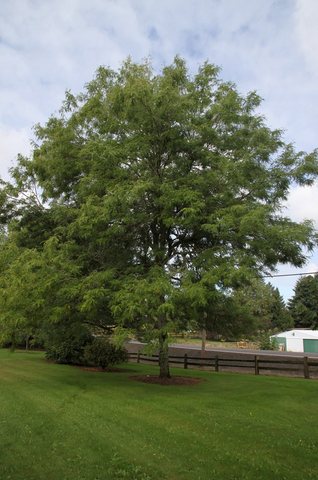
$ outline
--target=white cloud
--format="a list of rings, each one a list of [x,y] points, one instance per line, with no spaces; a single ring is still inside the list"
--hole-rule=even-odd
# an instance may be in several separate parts
[[[318,4],[317,0],[297,0],[296,3],[295,15],[296,31],[300,47],[304,55],[308,67],[317,79],[318,73],[318,59],[317,55],[318,47],[318,33],[317,29],[318,17]]]
[[[317,207],[318,199],[318,185],[315,185],[311,187],[303,187],[297,186],[292,188],[287,204],[288,209],[287,212],[288,216],[293,220],[297,222],[307,219],[311,219],[315,221],[316,228],[318,228],[318,211]]]

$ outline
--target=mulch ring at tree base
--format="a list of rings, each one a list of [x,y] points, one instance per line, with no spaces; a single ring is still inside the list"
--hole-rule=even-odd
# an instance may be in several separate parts
[[[156,384],[161,385],[184,386],[189,386],[196,385],[200,383],[206,381],[204,380],[193,377],[179,376],[173,376],[170,378],[162,378],[157,375],[139,375],[137,376],[132,376],[128,378],[131,380],[146,383]]]

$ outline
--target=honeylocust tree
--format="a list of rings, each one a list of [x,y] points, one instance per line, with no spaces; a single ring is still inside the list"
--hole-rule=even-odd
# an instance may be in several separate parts
[[[170,376],[168,361],[168,335],[172,327],[180,322],[179,305],[187,304],[187,316],[220,307],[230,291],[251,276],[275,269],[277,263],[291,263],[299,268],[307,260],[303,247],[311,251],[317,240],[311,221],[296,223],[283,215],[282,207],[292,184],[310,185],[317,176],[317,151],[310,154],[295,152],[292,145],[285,144],[280,130],[271,130],[258,112],[261,99],[254,91],[242,96],[234,84],[220,80],[218,67],[205,62],[193,76],[184,61],[177,56],[172,64],[155,73],[149,60],[137,65],[128,58],[117,72],[100,66],[93,80],[86,85],[83,93],[75,95],[68,91],[59,114],[51,117],[44,126],[35,126],[34,152],[30,159],[20,159],[16,174],[25,184],[32,175],[41,193],[44,210],[37,213],[43,221],[49,219],[45,235],[36,237],[36,223],[30,224],[22,210],[16,207],[10,218],[11,229],[27,249],[26,238],[34,233],[34,248],[39,252],[51,243],[62,258],[74,265],[71,282],[60,282],[71,308],[92,320],[105,315],[111,324],[146,332],[150,344],[159,347],[160,376]],[[5,185],[2,200],[4,212],[11,212],[7,194],[9,187]]]

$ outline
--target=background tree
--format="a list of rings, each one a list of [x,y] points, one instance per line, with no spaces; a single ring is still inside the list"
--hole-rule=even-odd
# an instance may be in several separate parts
[[[271,322],[274,328],[278,329],[279,331],[283,331],[291,329],[294,327],[294,321],[278,288],[276,288],[271,285],[272,289],[272,295],[273,301],[271,307]]]
[[[232,289],[258,273],[274,269],[278,262],[301,266],[306,262],[303,246],[311,250],[317,242],[312,222],[295,223],[281,214],[281,205],[286,199],[292,182],[304,185],[311,184],[317,175],[317,154],[296,153],[291,145],[286,145],[279,130],[270,130],[257,112],[262,99],[254,92],[240,96],[234,84],[220,81],[218,67],[205,62],[196,75],[191,76],[184,61],[178,57],[155,76],[149,61],[137,65],[128,59],[117,72],[100,66],[94,79],[86,85],[84,93],[75,96],[68,92],[59,115],[51,117],[44,126],[36,125],[33,157],[19,160],[15,185],[4,185],[2,200],[9,229],[22,237],[27,230],[35,242],[34,249],[41,258],[43,273],[58,279],[52,292],[44,291],[43,300],[51,307],[46,309],[46,317],[67,322],[66,307],[78,318],[86,317],[93,322],[103,316],[114,324],[125,328],[136,327],[148,331],[159,346],[160,376],[169,376],[168,353],[168,333],[178,318],[178,304],[185,303],[193,314],[200,308],[212,310],[221,304]],[[20,204],[19,194],[11,209],[8,195],[13,188],[28,189],[31,176],[39,188],[50,226],[42,237],[37,236]],[[51,269],[52,254],[60,259],[60,267]],[[28,250],[32,246],[25,243],[22,247]]]
[[[205,305],[199,306],[194,309],[188,303],[185,298],[182,298],[182,303],[178,307],[179,317],[183,320],[183,324],[176,323],[177,329],[182,330],[182,326],[186,324],[188,329],[195,330],[205,330],[214,337],[221,336],[229,340],[236,340],[249,334],[255,331],[255,318],[250,307],[235,301],[233,296],[229,295],[219,295],[217,301],[210,299]]]
[[[288,306],[295,323],[295,327],[302,328],[318,329],[318,274],[311,276],[301,277],[297,282],[294,291],[294,295],[290,300]]]
[[[286,305],[282,296],[280,295],[279,290],[269,283],[260,278],[254,278],[247,284],[237,289],[233,293],[232,298],[235,304],[246,307],[252,316],[253,320],[254,333],[260,330],[267,330],[276,328],[282,331],[293,328],[293,319]]]

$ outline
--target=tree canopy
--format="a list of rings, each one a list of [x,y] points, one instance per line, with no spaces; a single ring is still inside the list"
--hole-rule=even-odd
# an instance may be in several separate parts
[[[11,295],[23,295],[23,291],[14,286],[20,273],[11,270],[20,263],[23,288],[32,289],[37,300],[32,307],[40,306],[48,322],[76,320],[93,324],[142,329],[149,333],[149,340],[160,345],[160,376],[170,376],[167,358],[168,332],[179,321],[183,305],[187,305],[187,316],[195,315],[199,310],[207,312],[220,307],[231,290],[253,276],[275,269],[277,263],[290,263],[300,268],[306,261],[305,247],[311,252],[317,240],[312,222],[307,220],[297,224],[282,214],[282,204],[287,198],[292,184],[310,185],[318,174],[317,150],[310,154],[295,151],[293,145],[284,143],[282,130],[271,130],[258,112],[262,100],[254,91],[242,96],[234,84],[220,80],[218,67],[207,62],[200,66],[196,75],[190,73],[184,60],[176,57],[171,65],[163,67],[157,75],[148,60],[138,64],[128,59],[117,72],[100,66],[93,80],[86,85],[83,93],[75,96],[68,90],[59,114],[51,116],[44,126],[36,125],[32,158],[19,157],[16,167],[11,170],[12,184],[3,184],[1,196],[1,219],[6,228],[6,240],[22,258],[15,263],[7,262],[1,288],[1,322],[6,316],[5,291]],[[29,314],[25,311],[22,317],[26,322]]]

